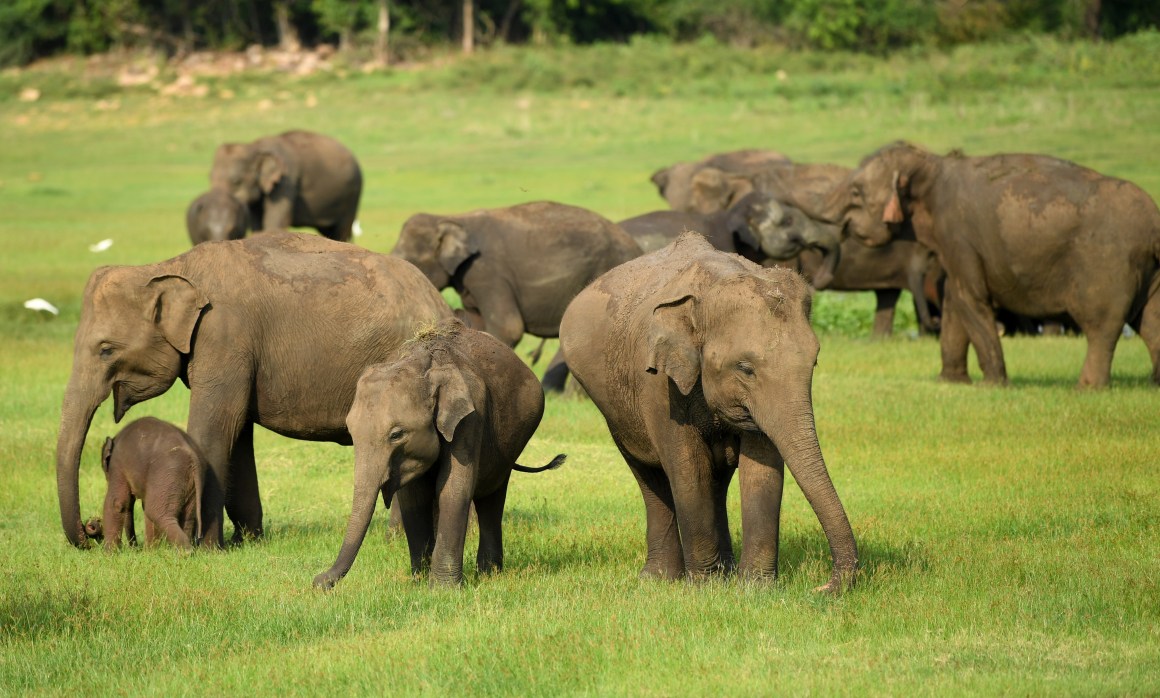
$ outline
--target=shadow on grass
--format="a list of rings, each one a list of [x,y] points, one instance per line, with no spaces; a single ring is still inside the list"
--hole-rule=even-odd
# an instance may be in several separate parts
[[[857,585],[867,585],[924,574],[929,570],[929,557],[924,545],[916,541],[910,540],[897,545],[877,540],[858,540],[859,562],[857,580]],[[782,537],[779,554],[779,580],[791,584],[799,575],[806,574],[814,577],[819,566],[826,572],[816,580],[819,585],[827,581],[831,568],[830,552],[825,536],[820,534],[795,534]],[[740,551],[739,539],[735,544],[735,549]]]

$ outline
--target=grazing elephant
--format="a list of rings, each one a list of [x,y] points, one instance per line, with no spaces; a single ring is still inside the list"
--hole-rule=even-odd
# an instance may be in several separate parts
[[[192,244],[196,245],[203,242],[242,239],[249,230],[249,212],[247,207],[223,189],[213,188],[192,201],[186,212],[186,226]]]
[[[454,287],[463,301],[465,322],[471,327],[480,327],[513,348],[525,333],[547,338],[558,336],[560,318],[571,299],[600,274],[642,253],[636,242],[614,223],[589,210],[552,202],[532,202],[504,208],[479,210],[461,215],[440,216],[423,213],[412,216],[404,224],[392,254],[415,264],[437,288]],[[568,371],[558,354],[545,374],[544,389],[561,390]]]
[[[725,499],[734,470],[740,470],[743,543],[740,571],[748,577],[771,578],[777,575],[779,525],[784,463],[788,466],[821,522],[829,542],[834,567],[827,589],[838,590],[853,581],[858,556],[851,526],[824,464],[814,425],[810,386],[820,345],[809,324],[811,289],[797,273],[780,267],[766,268],[717,250],[696,233],[686,233],[669,246],[613,269],[583,291],[570,305],[561,324],[561,345],[575,376],[604,415],[613,439],[639,483],[647,512],[647,558],[641,575],[674,578],[684,573],[694,577],[732,568],[734,560]]]
[[[133,520],[135,500],[140,499],[146,519],[146,543],[153,544],[158,537],[158,530],[176,547],[189,549],[201,534],[201,502],[206,464],[197,447],[181,428],[150,416],[131,422],[114,438],[106,439],[102,454],[102,466],[107,480],[107,492],[103,510],[103,524],[98,524],[92,520],[86,524],[86,533],[95,539],[105,535],[105,547],[110,550],[120,547],[123,531],[131,544],[137,544]]]
[[[339,241],[350,241],[363,185],[360,167],[352,152],[332,137],[306,131],[289,131],[279,135],[262,138],[248,144],[226,143],[217,148],[210,176],[211,186],[226,191],[249,208],[251,225],[256,230],[284,230],[294,226],[313,227],[324,236]]]
[[[1088,339],[1087,353],[1078,383],[1082,387],[1108,386],[1113,352],[1125,322],[1140,332],[1153,361],[1152,381],[1160,383],[1160,211],[1148,195],[1132,184],[1056,158],[1021,153],[969,158],[958,152],[942,157],[901,141],[873,152],[830,198],[823,215],[869,245],[886,244],[904,222],[911,224],[919,242],[934,250],[946,274],[946,295],[941,335],[942,379],[967,383],[967,345],[974,344],[986,382],[1005,385],[1008,377],[994,317],[997,306],[1029,318],[1071,317]]]
[[[489,334],[470,329],[454,318],[419,333],[395,362],[371,366],[361,376],[346,424],[354,442],[356,460],[353,509],[339,556],[333,566],[313,580],[316,587],[330,588],[348,572],[366,534],[380,491],[385,503],[397,492],[415,575],[429,562],[432,583],[459,584],[463,581],[463,557],[470,507],[474,503],[479,525],[478,571],[499,571],[503,566],[502,518],[511,471],[540,472],[557,467],[565,460],[562,454],[542,468],[527,468],[515,462],[541,421],[544,408],[543,391],[531,370],[507,347]]]
[[[693,192],[692,183],[697,174],[708,167],[726,172],[750,172],[774,163],[785,163],[790,161],[784,154],[775,151],[755,149],[747,149],[722,153],[708,156],[697,162],[680,162],[653,172],[651,179],[661,197],[665,199],[673,210],[690,212],[709,213],[714,211],[697,208],[692,201]]]
[[[78,476],[81,451],[95,410],[112,393],[116,421],[133,405],[166,392],[178,377],[189,387],[188,433],[208,463],[203,502],[203,545],[221,545],[223,502],[236,526],[235,537],[262,533],[262,513],[252,443],[254,423],[288,437],[350,444],[345,422],[359,375],[366,366],[392,359],[418,326],[452,316],[439,292],[411,265],[386,255],[309,235],[279,232],[233,241],[201,244],[172,259],[151,265],[100,267],[89,277],[77,330],[72,370],[64,398],[56,456],[57,483],[62,524],[68,540],[79,547],[87,544],[79,517]]]

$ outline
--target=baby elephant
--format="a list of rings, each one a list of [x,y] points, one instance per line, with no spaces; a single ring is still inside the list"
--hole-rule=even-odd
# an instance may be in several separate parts
[[[153,543],[161,532],[175,546],[188,550],[201,533],[201,503],[205,463],[196,446],[182,429],[156,418],[146,417],[132,422],[114,438],[106,439],[101,457],[108,488],[104,506],[103,521],[106,549],[114,549],[120,546],[123,529],[132,545],[136,542],[133,520],[134,501],[141,499],[146,521],[146,543]],[[102,535],[102,524],[91,520],[85,527],[93,538]]]
[[[245,237],[249,227],[249,213],[247,207],[221,188],[214,188],[206,192],[194,200],[187,209],[186,218],[187,230],[192,244],[196,245],[203,242],[241,239]]]
[[[470,507],[474,502],[479,528],[478,570],[484,573],[502,568],[503,557],[501,523],[511,470],[536,473],[559,466],[565,458],[559,455],[543,468],[525,468],[515,462],[542,419],[544,395],[535,375],[507,346],[490,335],[464,326],[459,320],[450,319],[420,333],[404,347],[397,361],[370,366],[361,376],[346,422],[356,451],[353,508],[341,550],[332,568],[314,578],[314,586],[329,589],[349,571],[368,529],[380,491],[386,503],[397,493],[414,574],[430,563],[431,583],[460,584],[463,578],[463,556]]]

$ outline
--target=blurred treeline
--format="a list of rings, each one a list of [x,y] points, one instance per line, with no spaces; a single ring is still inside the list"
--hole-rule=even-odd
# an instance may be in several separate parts
[[[240,49],[253,44],[288,47],[333,44],[346,51],[368,51],[389,32],[390,55],[396,58],[420,57],[432,48],[454,43],[469,47],[503,42],[532,44],[615,42],[644,34],[685,42],[711,36],[721,42],[738,45],[778,44],[786,46],[879,53],[912,45],[949,45],[1000,38],[1015,33],[1044,33],[1066,38],[1108,38],[1160,25],[1160,3],[1156,0],[0,0],[0,65],[12,65],[59,53],[90,54],[118,48],[150,48],[174,55],[205,49]],[[464,41],[464,27],[469,27],[470,41]]]

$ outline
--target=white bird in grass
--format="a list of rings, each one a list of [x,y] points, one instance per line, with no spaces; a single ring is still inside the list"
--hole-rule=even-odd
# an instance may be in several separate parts
[[[96,253],[102,252],[110,248],[113,244],[113,239],[105,239],[89,246],[89,251]]]
[[[352,227],[353,236],[358,237],[362,235],[363,231],[361,226],[358,220],[354,220]]]
[[[29,300],[25,301],[24,306],[25,308],[38,311],[45,311],[50,313],[55,316],[59,314],[59,310],[52,304],[46,300],[41,298],[34,298]]]

